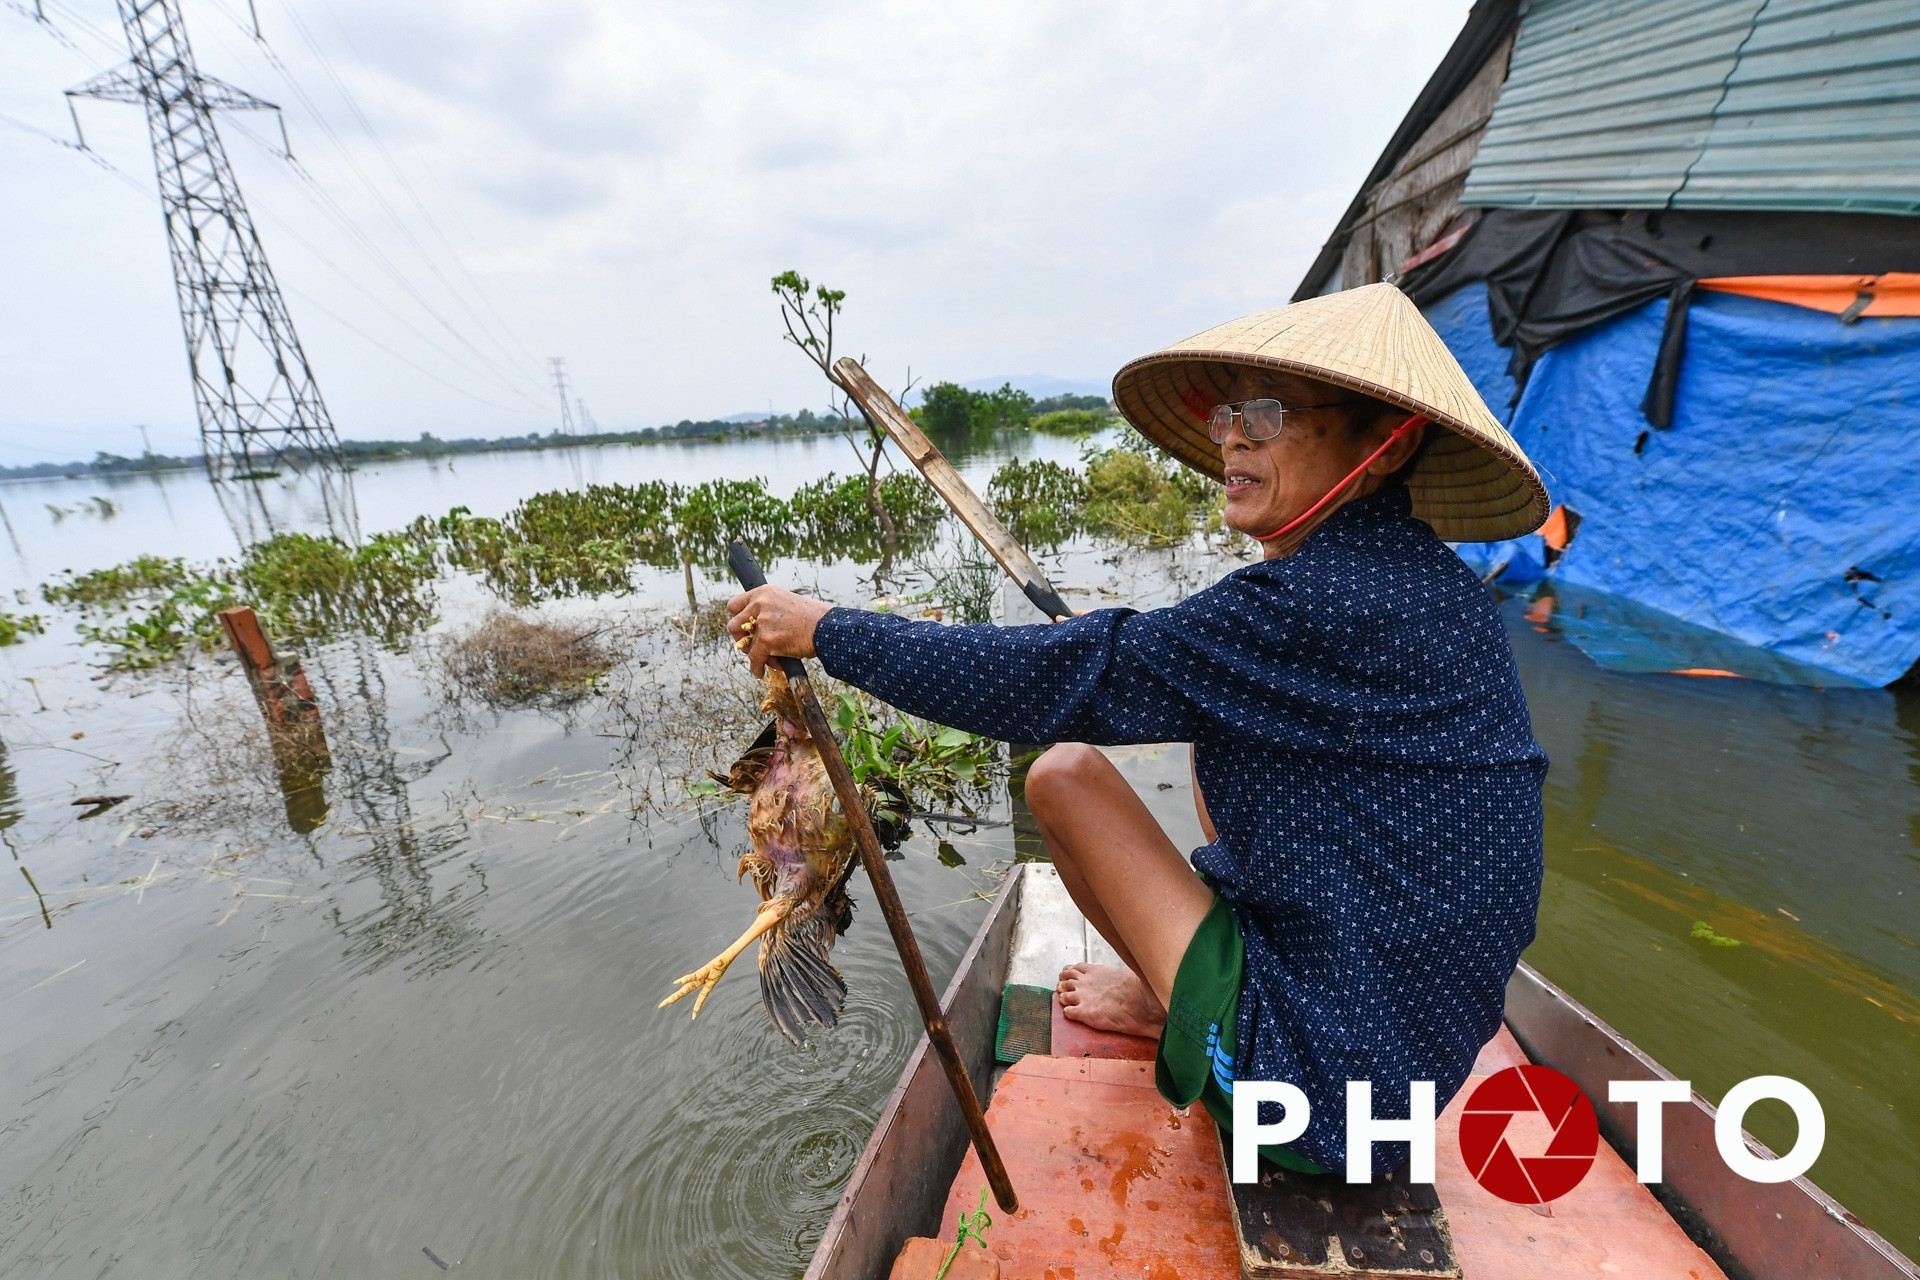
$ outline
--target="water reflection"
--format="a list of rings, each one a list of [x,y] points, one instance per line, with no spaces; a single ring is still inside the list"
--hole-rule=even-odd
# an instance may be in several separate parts
[[[3,833],[20,822],[25,814],[20,800],[18,779],[6,743],[0,739],[0,833]]]
[[[403,766],[392,742],[386,681],[378,651],[367,637],[357,637],[312,658],[311,667],[323,704],[332,709],[332,779],[338,799],[352,814],[350,833],[366,841],[352,861],[377,888],[377,901],[359,909],[338,902],[330,909],[335,924],[348,939],[347,955],[357,970],[368,972],[401,961],[412,971],[434,971],[463,963],[487,944],[476,918],[486,894],[486,877],[476,861],[451,886],[436,886],[435,870],[465,850],[468,834],[464,818],[445,821],[417,820],[410,789],[454,753],[443,739],[440,751]]]
[[[1507,604],[1536,731],[1553,761],[1546,788],[1547,876],[1539,932],[1527,958],[1711,1099],[1746,1076],[1772,1072],[1802,1080],[1821,1098],[1828,1120],[1827,1152],[1811,1176],[1850,1208],[1897,1242],[1920,1234],[1920,1172],[1910,1159],[1920,1134],[1920,955],[1920,864],[1913,841],[1920,777],[1913,698],[1878,689],[1824,689],[1725,678],[1621,673],[1594,666],[1572,628],[1532,621],[1528,601]],[[1783,1111],[1754,1111],[1748,1127],[1779,1150],[1792,1144],[1794,1123]]]
[[[352,472],[319,463],[297,466],[288,463],[284,472],[257,472],[228,477],[209,474],[208,482],[241,550],[282,533],[298,531],[322,531],[353,547],[361,541],[361,528]]]

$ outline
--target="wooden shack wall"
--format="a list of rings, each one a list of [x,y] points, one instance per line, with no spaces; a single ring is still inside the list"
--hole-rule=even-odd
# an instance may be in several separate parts
[[[1341,288],[1351,288],[1396,276],[1407,259],[1439,238],[1463,213],[1458,200],[1507,73],[1512,37],[1502,41],[1474,77],[1408,151],[1406,157],[1370,192],[1365,215],[1355,224],[1342,261]]]

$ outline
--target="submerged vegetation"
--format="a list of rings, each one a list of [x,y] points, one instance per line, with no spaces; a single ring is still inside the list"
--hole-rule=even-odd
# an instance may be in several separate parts
[[[489,615],[477,628],[455,638],[444,650],[443,664],[449,678],[464,691],[491,706],[567,705],[586,695],[620,659],[608,642],[608,627],[527,619],[499,610]]]
[[[1084,472],[1049,461],[1023,462],[1016,460],[1002,466],[989,483],[987,499],[1017,540],[1051,548],[1080,532],[1143,546],[1172,546],[1216,524],[1220,507],[1219,490],[1212,482],[1163,456],[1129,427],[1111,447],[1083,449]]]
[[[1086,498],[1079,512],[1081,527],[1091,533],[1139,545],[1163,547],[1183,542],[1216,517],[1220,507],[1220,491],[1212,482],[1161,454],[1129,428],[1115,447],[1086,451]]]
[[[501,519],[475,517],[460,507],[436,522],[423,518],[408,529],[408,536],[423,545],[438,544],[447,564],[478,573],[498,594],[518,605],[567,596],[625,593],[633,565],[684,569],[692,596],[691,569],[724,567],[727,545],[736,538],[750,542],[764,562],[792,556],[879,558],[886,537],[868,506],[866,478],[829,475],[782,499],[771,495],[762,479],[707,481],[691,488],[656,481],[636,486],[613,484],[534,495]],[[929,546],[945,509],[920,477],[896,474],[881,481],[881,491],[906,548]]]
[[[196,566],[178,558],[143,556],[110,568],[62,575],[41,588],[46,602],[76,611],[80,636],[108,648],[113,669],[149,669],[194,648],[211,649],[221,638],[220,610],[252,606],[270,636],[304,646],[356,632],[397,647],[435,621],[437,582],[448,569],[473,573],[506,603],[519,608],[559,598],[626,594],[635,566],[682,570],[690,603],[697,608],[694,570],[720,571],[730,540],[746,539],[765,563],[795,557],[882,561],[896,554],[911,556],[932,581],[931,595],[957,622],[985,621],[1001,574],[970,542],[938,551],[945,507],[919,474],[899,472],[877,481],[891,536],[873,509],[868,476],[826,476],[777,498],[760,478],[677,484],[604,485],[532,495],[501,518],[475,516],[464,507],[371,537],[357,547],[331,536],[288,532],[255,544],[237,559]],[[1135,545],[1169,547],[1218,524],[1217,488],[1159,455],[1130,430],[1112,447],[1086,448],[1084,470],[1049,461],[1009,461],[990,478],[987,499],[1020,541],[1051,549],[1082,533]],[[0,614],[0,645],[44,628],[39,616]]]
[[[1015,539],[1028,546],[1055,547],[1070,537],[1078,528],[1078,514],[1087,499],[1086,477],[1071,468],[1050,460],[1026,461],[1015,459],[1003,465],[990,480],[985,498]]]
[[[1109,408],[1070,408],[1035,414],[1029,425],[1032,430],[1045,434],[1084,437],[1113,425],[1117,417]]]
[[[17,644],[25,634],[38,634],[44,632],[44,621],[38,614],[15,614],[0,608],[0,647]]]
[[[232,590],[231,572],[224,563],[209,572],[189,567],[183,559],[142,556],[122,564],[81,574],[67,573],[41,589],[47,603],[75,608],[80,614],[77,630],[83,638],[113,650],[109,665],[116,669],[140,669],[155,666],[176,655],[193,642],[209,647],[219,633],[218,612],[237,603]]]
[[[963,624],[991,622],[993,599],[1000,585],[1005,579],[1002,569],[970,540],[965,540],[952,553],[933,557],[921,562],[919,566],[929,579],[928,600],[939,602],[940,607],[951,614],[951,620]]]
[[[432,622],[434,601],[429,587],[439,571],[432,551],[406,534],[379,534],[356,549],[333,537],[288,532],[253,545],[237,563],[222,560],[209,567],[191,566],[179,558],[140,557],[121,565],[82,574],[68,573],[41,589],[47,602],[76,608],[82,616],[77,629],[84,638],[115,650],[110,666],[120,670],[155,667],[193,645],[208,649],[221,637],[220,611],[243,604],[253,606],[270,635],[300,642],[323,640],[355,627],[393,644]]]
[[[267,632],[298,642],[320,641],[349,628],[360,628],[391,645],[432,622],[434,601],[426,588],[439,574],[433,549],[402,533],[376,534],[356,549],[335,538],[290,532],[249,547],[232,581],[238,595],[256,609]]]
[[[835,695],[830,716],[843,742],[847,763],[857,782],[902,803],[907,810],[958,809],[965,816],[974,816],[991,796],[993,786],[1007,771],[1000,744],[995,740],[909,717],[856,691],[842,690]]]

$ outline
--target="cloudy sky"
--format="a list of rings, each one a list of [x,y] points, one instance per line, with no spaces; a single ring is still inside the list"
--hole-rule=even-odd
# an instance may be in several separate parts
[[[514,433],[556,425],[545,357],[563,354],[595,419],[604,429],[825,403],[818,377],[780,338],[768,277],[789,267],[848,291],[842,338],[887,383],[1034,374],[1103,383],[1125,359],[1238,314],[1283,302],[1466,15],[1468,0],[1286,0],[1206,6],[1175,0],[671,4],[617,0],[256,0],[263,41],[254,40],[245,0],[182,0],[200,69],[280,104],[295,164],[280,157],[280,127],[271,114],[222,115],[224,140],[337,425],[346,437]],[[0,12],[0,462],[58,460],[139,449],[139,423],[166,453],[195,448],[195,422],[144,123],[136,107],[84,101],[78,112],[95,159],[55,144],[73,134],[62,92],[126,56],[109,0],[45,0],[46,26],[23,0]]]

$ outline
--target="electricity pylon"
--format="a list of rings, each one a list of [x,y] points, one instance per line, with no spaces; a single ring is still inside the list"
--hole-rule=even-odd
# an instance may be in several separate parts
[[[575,426],[569,399],[569,391],[564,357],[549,357],[549,363],[553,371],[554,383],[558,394],[561,414],[560,421],[560,429],[563,434],[571,435],[575,433]]]
[[[279,464],[340,463],[338,438],[215,127],[214,110],[279,110],[275,105],[197,71],[178,0],[117,0],[132,60],[68,91],[68,96],[140,104],[146,111],[206,462],[215,480]]]

